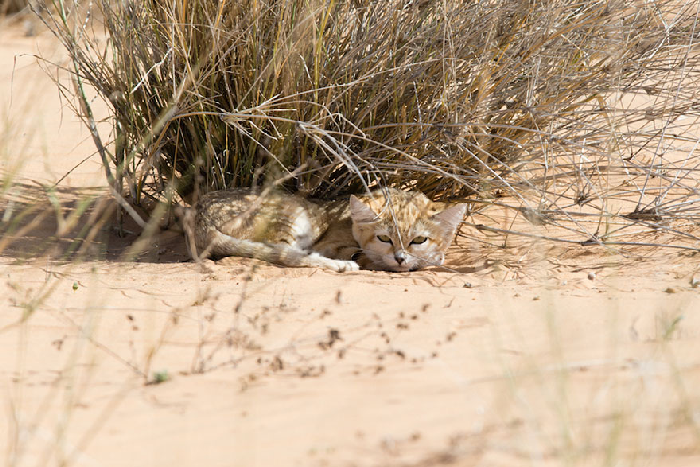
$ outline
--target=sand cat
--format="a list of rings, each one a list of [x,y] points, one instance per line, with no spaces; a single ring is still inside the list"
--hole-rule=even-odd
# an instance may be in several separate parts
[[[329,201],[311,201],[298,196],[280,193],[258,195],[245,190],[214,191],[203,196],[188,213],[187,228],[190,243],[194,242],[195,254],[201,257],[243,256],[255,258],[281,265],[295,267],[319,267],[339,272],[367,269],[405,272],[443,263],[445,253],[452,241],[465,213],[466,203],[446,208],[440,204],[431,202],[423,193],[389,188],[376,190],[365,196],[352,196],[348,199]]]

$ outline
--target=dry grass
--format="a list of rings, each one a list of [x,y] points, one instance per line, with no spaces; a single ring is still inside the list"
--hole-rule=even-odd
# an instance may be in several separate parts
[[[693,2],[461,2],[333,2],[282,0],[222,2],[102,2],[70,8],[57,1],[47,23],[71,54],[75,89],[62,89],[92,130],[110,182],[134,206],[172,198],[173,192],[189,203],[202,192],[237,186],[252,186],[286,177],[285,188],[314,196],[329,197],[379,184],[416,188],[436,199],[475,196],[483,200],[508,196],[507,205],[539,224],[554,224],[576,233],[573,241],[603,243],[631,227],[666,228],[668,220],[698,221],[696,136],[687,132],[697,117],[698,59],[696,9]],[[108,138],[96,132],[85,88],[88,84],[111,105],[114,133]]]
[[[171,185],[187,200],[193,192],[254,184],[295,172],[287,188],[324,197],[378,183],[417,188],[434,197],[539,193],[544,208],[561,209],[610,196],[611,188],[600,179],[608,174],[653,173],[678,132],[678,118],[696,116],[694,86],[697,81],[696,12],[692,2],[471,2],[333,2],[281,0],[223,2],[112,2],[105,0],[93,4],[98,13],[80,5],[70,9],[56,1],[48,25],[72,54],[77,90],[65,89],[66,94],[77,94],[76,109],[90,125],[90,109],[80,103],[83,85],[90,85],[113,107],[114,146],[97,142],[119,191],[124,186],[133,203],[142,203],[144,196],[163,195]],[[642,95],[653,96],[640,109],[628,106]],[[561,177],[574,184],[574,189],[552,188]],[[686,179],[694,165],[692,158],[679,174]]]

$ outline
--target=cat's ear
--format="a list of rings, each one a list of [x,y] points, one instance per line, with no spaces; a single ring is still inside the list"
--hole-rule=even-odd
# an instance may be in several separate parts
[[[370,207],[353,195],[351,195],[350,200],[350,204],[351,216],[353,223],[369,223],[377,221],[377,215]]]
[[[450,207],[433,216],[432,219],[442,226],[446,231],[453,232],[458,228],[463,219],[467,209],[467,203],[462,203]]]

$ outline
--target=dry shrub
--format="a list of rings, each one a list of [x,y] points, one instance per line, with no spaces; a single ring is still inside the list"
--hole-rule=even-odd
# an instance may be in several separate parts
[[[70,52],[77,90],[63,89],[80,103],[79,113],[93,126],[84,87],[87,83],[112,106],[115,144],[105,144],[92,126],[111,183],[134,204],[170,197],[169,186],[188,202],[204,191],[279,181],[290,190],[321,197],[360,191],[377,184],[416,188],[436,199],[478,195],[481,199],[513,195],[516,208],[544,224],[573,219],[572,215],[616,216],[631,222],[655,220],[667,213],[695,219],[698,158],[682,144],[693,143],[686,128],[697,116],[698,56],[695,2],[672,1],[484,1],[478,2],[326,0],[148,1],[99,1],[92,3],[97,12],[78,3],[71,9],[56,1],[47,24]],[[621,207],[611,201],[634,192],[639,202]],[[573,229],[589,237],[590,231],[574,223]],[[675,150],[686,151],[671,161],[666,155]],[[648,183],[651,178],[664,180],[652,190]]]

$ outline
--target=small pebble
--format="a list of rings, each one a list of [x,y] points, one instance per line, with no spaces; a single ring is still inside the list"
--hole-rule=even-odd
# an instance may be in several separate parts
[[[469,282],[465,282],[463,286],[463,288],[472,288],[472,284]]]
[[[700,287],[700,279],[696,277],[692,277],[690,281],[690,284],[692,288],[698,288],[699,285]]]
[[[540,300],[540,296],[538,295],[536,296],[535,297],[534,295],[533,300],[536,301]]]
[[[593,280],[597,277],[596,276],[595,272],[589,272],[587,276],[589,280]]]
[[[676,293],[678,291],[674,288],[672,287],[668,287],[663,291],[670,294],[672,293]]]

